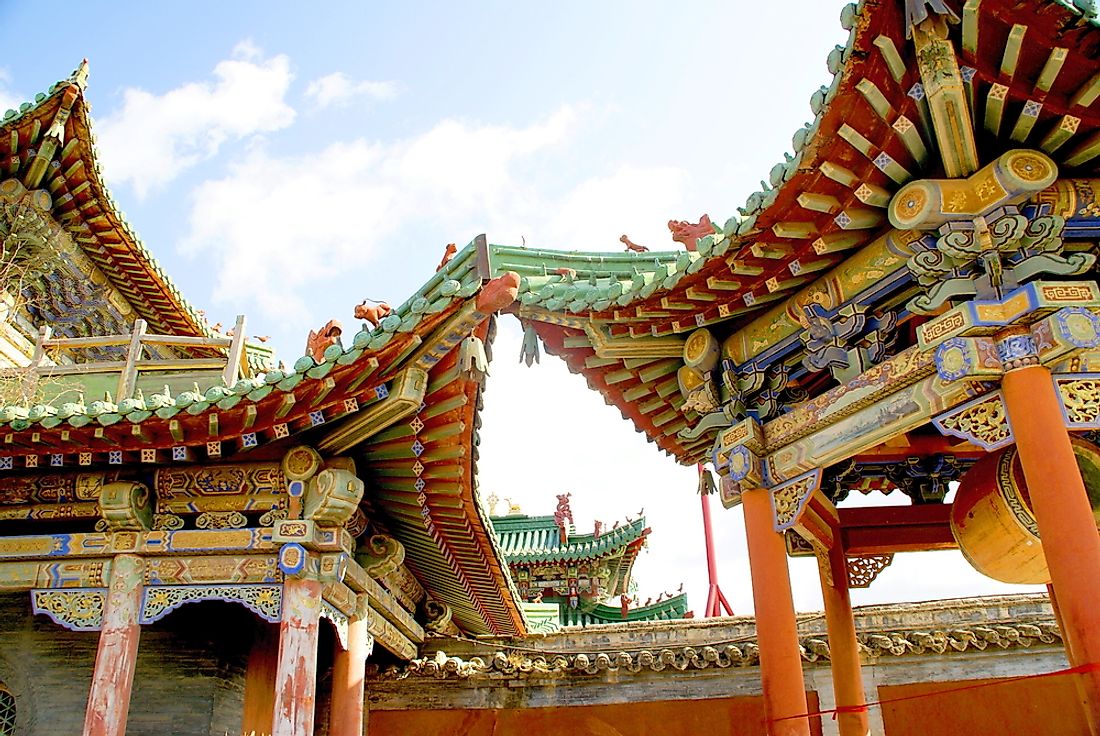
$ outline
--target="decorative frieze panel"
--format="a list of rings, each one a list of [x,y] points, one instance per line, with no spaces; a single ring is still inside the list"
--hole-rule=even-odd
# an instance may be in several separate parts
[[[153,585],[188,584],[227,584],[282,583],[283,577],[279,569],[276,556],[268,554],[239,556],[219,555],[146,557],[145,583]]]
[[[57,624],[74,631],[97,631],[101,630],[107,594],[107,588],[75,588],[63,589],[31,590],[32,613],[46,615]]]
[[[286,480],[278,462],[214,465],[198,467],[180,466],[161,468],[156,471],[154,483],[157,497],[157,513],[186,514],[209,512],[253,511],[266,511],[285,506]]]
[[[144,624],[153,623],[185,604],[203,601],[219,601],[239,603],[269,622],[281,621],[282,589],[281,585],[181,585],[179,586],[146,586],[143,590],[139,623]]]

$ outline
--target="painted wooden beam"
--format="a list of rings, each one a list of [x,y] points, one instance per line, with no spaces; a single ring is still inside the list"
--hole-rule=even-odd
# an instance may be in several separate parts
[[[906,70],[906,66],[900,55],[892,38],[886,35],[878,35],[873,42],[873,43],[879,50],[893,79],[900,84],[903,80]]]
[[[850,555],[868,555],[900,552],[956,549],[958,545],[950,529],[950,506],[942,504],[924,504],[910,506],[838,509],[844,552]]]
[[[1002,77],[1012,80],[1018,68],[1019,57],[1028,27],[1022,24],[1014,24],[1005,43],[1000,69]]]
[[[966,92],[956,56],[954,45],[946,35],[942,22],[934,15],[913,28],[913,37],[921,78],[929,108],[937,143],[947,176],[953,178],[969,175],[979,168],[979,162],[971,117]]]
[[[1077,132],[1081,119],[1071,115],[1064,115],[1040,142],[1040,148],[1046,152],[1052,154],[1057,150]]]
[[[1081,86],[1071,99],[1070,106],[1076,106],[1089,107],[1100,95],[1100,72],[1098,72],[1090,78],[1090,80]]]

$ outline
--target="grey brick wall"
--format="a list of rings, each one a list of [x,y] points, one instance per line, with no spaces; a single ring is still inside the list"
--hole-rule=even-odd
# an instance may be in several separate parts
[[[245,664],[256,619],[243,607],[225,603],[187,604],[156,624],[142,628],[127,730],[128,736],[234,736],[240,733]],[[0,678],[17,699],[16,735],[21,736],[71,736],[81,732],[99,633],[70,632],[42,616],[31,615],[28,594],[0,595]]]

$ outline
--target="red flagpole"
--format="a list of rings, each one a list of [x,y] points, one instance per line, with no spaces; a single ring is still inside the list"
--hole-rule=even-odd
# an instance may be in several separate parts
[[[703,492],[703,487],[700,483],[700,492],[709,582],[708,597],[704,617],[714,617],[723,615],[721,611],[725,609],[727,615],[733,615],[732,609],[721,590],[717,581],[717,565],[712,532],[709,494]],[[696,466],[701,480],[706,471],[701,463]]]

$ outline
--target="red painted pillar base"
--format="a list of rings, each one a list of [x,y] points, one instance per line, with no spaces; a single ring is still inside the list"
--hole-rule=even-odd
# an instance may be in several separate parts
[[[119,555],[112,562],[109,587],[88,701],[83,736],[123,736],[125,733],[140,633],[139,618],[143,584],[143,559],[132,555]]]
[[[1093,513],[1063,419],[1060,396],[1055,391],[1050,370],[1036,365],[1007,372],[1002,381],[1002,390],[1048,566],[1070,658],[1076,666],[1100,668],[1100,607],[1096,605],[1095,584],[1100,578],[1100,542]],[[1092,734],[1100,734],[1100,669],[1092,669],[1080,675],[1078,680]]]
[[[823,575],[821,581],[829,643],[830,661],[836,707],[841,711],[837,716],[840,736],[866,736],[870,728],[861,673],[859,649],[849,591],[846,559],[843,550],[838,546],[834,546],[820,564],[828,566],[832,583]]]
[[[808,711],[785,545],[782,536],[775,531],[769,491],[751,490],[742,494],[752,583],[764,702],[769,736],[810,736],[809,719],[803,715]]]
[[[362,602],[360,614],[349,621],[346,651],[337,644],[333,667],[332,702],[330,720],[330,736],[364,736],[364,690],[365,662],[370,653],[371,637],[367,629],[368,623],[366,607]]]
[[[283,619],[280,625],[280,633],[272,736],[313,736],[314,732],[318,638],[321,595],[321,583],[316,580],[287,577],[283,590]]]

